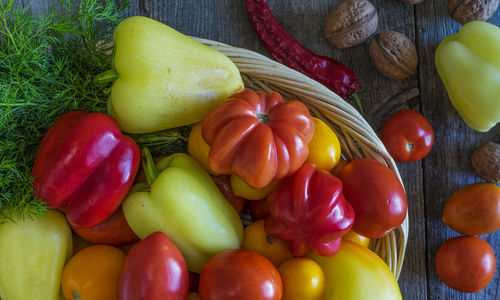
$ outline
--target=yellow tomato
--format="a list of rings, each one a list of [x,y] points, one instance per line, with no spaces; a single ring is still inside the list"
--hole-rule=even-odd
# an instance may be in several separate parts
[[[210,147],[205,141],[202,136],[202,132],[201,131],[202,127],[202,123],[196,123],[192,128],[188,140],[188,151],[189,155],[196,159],[210,174],[215,175],[210,169],[208,161],[209,151],[210,151]]]
[[[231,186],[235,195],[250,200],[259,200],[263,199],[269,195],[276,187],[279,181],[271,181],[268,185],[264,187],[259,189],[255,189],[251,187],[242,179],[238,176],[233,174],[231,177]]]
[[[314,163],[319,169],[332,170],[339,161],[341,153],[340,143],[338,138],[331,128],[318,118],[313,117],[315,126],[314,135],[312,139],[308,145],[309,149],[309,154],[306,162]]]
[[[120,250],[114,247],[106,245],[96,245],[85,248],[73,256],[64,268],[62,275],[62,288],[64,295],[67,299],[76,299],[76,294],[83,300],[100,300],[105,299],[109,300],[118,299],[118,291],[117,287],[120,274],[125,258],[125,254]]]
[[[351,230],[347,234],[343,236],[343,240],[347,240],[368,248],[368,247],[370,243],[370,238],[368,238],[357,233]]]
[[[301,300],[305,299],[312,300],[320,300],[324,298],[325,288],[325,279],[324,272],[318,264],[312,260],[307,258],[295,258],[282,263],[278,268],[283,284],[283,300]]]
[[[241,248],[246,250],[253,251],[267,258],[274,266],[278,267],[283,262],[294,257],[293,256],[285,243],[281,240],[272,238],[266,234],[264,227],[265,220],[258,220],[245,228],[244,235],[244,239]]]
[[[361,299],[380,300],[401,300],[402,298],[397,282],[392,272],[381,258],[367,248],[348,241],[343,241],[339,251],[336,255],[329,257],[323,257],[311,252],[306,256],[317,262],[324,271],[326,280],[326,294],[324,300],[357,300]]]
[[[189,293],[187,299],[188,300],[201,300],[201,299],[198,293]]]

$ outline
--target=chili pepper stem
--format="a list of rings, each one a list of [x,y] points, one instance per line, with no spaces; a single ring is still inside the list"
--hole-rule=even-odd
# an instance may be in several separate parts
[[[144,147],[142,151],[142,164],[146,177],[148,186],[151,186],[152,184],[156,179],[158,177],[159,173],[155,165],[151,154],[148,148]]]
[[[119,75],[117,71],[113,69],[112,69],[101,73],[95,76],[94,81],[98,86],[103,86],[109,83],[111,83],[118,79]]]
[[[357,93],[353,93],[350,97],[351,98],[355,101],[362,116],[363,114],[364,116],[364,113],[362,105],[359,97]]]

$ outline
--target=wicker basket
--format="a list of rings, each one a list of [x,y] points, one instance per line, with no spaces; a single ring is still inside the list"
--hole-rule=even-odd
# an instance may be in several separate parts
[[[341,143],[342,153],[348,161],[357,158],[366,157],[373,158],[385,164],[395,172],[401,182],[401,178],[394,162],[373,130],[360,114],[349,104],[340,97],[321,84],[300,73],[255,52],[200,38],[193,38],[200,42],[213,48],[225,54],[235,63],[239,70],[246,86],[263,91],[279,91],[286,100],[299,100],[305,103],[312,114],[326,122],[336,133]],[[408,236],[408,215],[401,226],[383,238],[371,241],[370,248],[384,260],[397,278],[401,272]]]

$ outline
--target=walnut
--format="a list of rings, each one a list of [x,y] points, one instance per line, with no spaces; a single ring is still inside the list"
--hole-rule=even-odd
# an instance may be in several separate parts
[[[327,17],[324,34],[326,39],[337,48],[348,48],[361,43],[375,33],[378,22],[378,16],[375,8],[368,0],[344,0],[333,7]]]
[[[488,142],[477,148],[473,153],[471,157],[472,165],[478,175],[482,178],[489,182],[496,184],[500,184],[500,145],[492,142]]]
[[[448,10],[453,19],[462,25],[471,21],[478,20],[486,21],[495,13],[499,5],[500,0],[449,0],[448,5]]]
[[[423,0],[401,0],[402,2],[410,4],[417,4],[423,2]]]
[[[369,53],[373,63],[376,67],[383,75],[393,79],[404,79],[411,75],[417,74],[416,73],[418,62],[418,57],[415,46],[411,40],[404,35],[400,33],[392,31],[387,31],[375,36],[370,43]]]

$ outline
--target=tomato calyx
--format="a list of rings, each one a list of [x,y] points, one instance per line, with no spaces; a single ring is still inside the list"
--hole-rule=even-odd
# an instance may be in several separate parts
[[[73,290],[72,293],[72,295],[75,300],[82,300],[80,296],[76,290]]]
[[[261,123],[266,124],[270,123],[270,119],[268,115],[266,114],[258,113],[257,116],[258,121]]]

